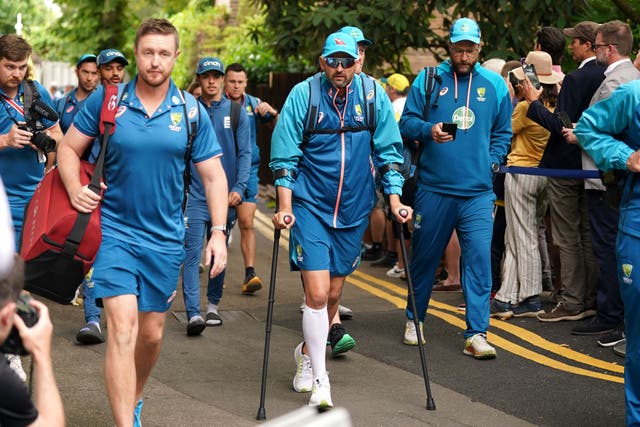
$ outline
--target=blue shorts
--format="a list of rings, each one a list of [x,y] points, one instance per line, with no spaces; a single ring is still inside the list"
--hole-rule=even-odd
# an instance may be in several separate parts
[[[166,312],[170,307],[175,297],[180,268],[184,258],[184,249],[181,245],[176,251],[157,252],[145,247],[131,245],[115,239],[103,237],[94,267],[93,277],[95,298],[103,298],[124,295],[136,295],[138,299],[138,310],[144,312]]]
[[[360,262],[361,241],[368,222],[366,221],[356,227],[336,229],[325,224],[314,214],[299,205],[294,205],[293,209],[296,219],[291,231],[289,241],[290,263],[292,270],[328,270],[331,276],[346,276],[356,270]]]
[[[246,188],[244,192],[243,198],[243,202],[256,203],[258,195],[258,180],[259,182],[258,173],[258,166],[254,167],[252,165],[250,172],[249,177]]]

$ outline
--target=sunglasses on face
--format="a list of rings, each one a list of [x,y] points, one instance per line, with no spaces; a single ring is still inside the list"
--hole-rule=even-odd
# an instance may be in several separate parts
[[[324,59],[327,66],[336,69],[340,64],[345,70],[354,66],[356,60],[352,58],[342,58],[332,57],[328,57]]]

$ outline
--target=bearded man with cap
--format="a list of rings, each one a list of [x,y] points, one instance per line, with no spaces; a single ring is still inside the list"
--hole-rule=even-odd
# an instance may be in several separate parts
[[[110,84],[116,84],[123,83],[124,81],[125,68],[129,63],[125,56],[117,49],[105,49],[98,54],[97,61],[98,70],[102,81],[106,81]]]
[[[503,162],[511,141],[511,101],[506,83],[500,75],[484,68],[478,63],[481,47],[480,28],[474,20],[462,18],[455,21],[451,27],[448,46],[451,57],[436,68],[437,76],[434,80],[428,119],[424,120],[426,94],[424,69],[417,77],[411,87],[400,123],[401,135],[417,141],[422,147],[418,168],[419,172],[415,201],[413,245],[411,264],[418,313],[414,313],[408,300],[406,312],[408,320],[405,327],[404,343],[417,346],[417,332],[412,319],[417,315],[420,322],[424,321],[432,289],[433,279],[441,256],[453,231],[457,230],[463,261],[461,276],[466,306],[466,323],[464,353],[479,359],[496,358],[496,350],[487,343],[486,333],[489,323],[489,302],[492,283],[490,258],[493,223],[492,215],[495,196],[493,192],[493,176]],[[442,126],[446,121],[457,124],[457,136],[444,131]]]
[[[333,406],[325,358],[329,321],[336,313],[345,278],[358,267],[360,260],[360,242],[375,200],[375,187],[371,161],[380,169],[383,188],[389,196],[391,208],[398,221],[405,222],[411,218],[412,209],[399,203],[403,179],[397,166],[402,160],[402,144],[389,99],[385,96],[375,96],[375,129],[367,128],[364,113],[368,94],[364,94],[363,76],[356,74],[358,55],[356,41],[347,33],[333,33],[327,38],[319,61],[322,72],[316,79],[298,83],[288,96],[273,134],[270,167],[274,173],[279,206],[273,218],[274,227],[290,229],[290,258],[291,268],[302,272],[306,302],[302,322],[304,341],[297,346],[294,352],[297,369],[293,384],[297,392],[312,392],[309,405],[328,407]],[[317,82],[321,90],[314,133],[304,132],[310,101],[310,87]],[[398,212],[406,208],[408,215],[403,218]]]

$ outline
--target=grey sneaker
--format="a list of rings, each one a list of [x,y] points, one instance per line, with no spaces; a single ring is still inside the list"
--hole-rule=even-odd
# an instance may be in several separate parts
[[[339,316],[341,320],[351,319],[353,316],[353,311],[349,308],[345,306],[339,304],[338,308]]]
[[[626,339],[624,339],[614,346],[613,347],[613,353],[621,357],[626,357]]]
[[[580,320],[586,317],[584,311],[576,310],[570,310],[560,301],[551,311],[541,314],[537,315],[538,320],[545,322],[556,322],[566,320]]]
[[[512,317],[514,313],[513,310],[513,306],[509,303],[500,301],[494,298],[491,302],[490,307],[490,318],[498,318],[502,320],[506,320]]]
[[[105,340],[98,324],[94,322],[89,322],[77,332],[76,339],[77,343],[84,345],[89,345],[103,343],[105,342]]]

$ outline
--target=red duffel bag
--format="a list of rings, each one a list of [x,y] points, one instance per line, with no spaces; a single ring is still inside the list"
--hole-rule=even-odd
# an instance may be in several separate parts
[[[37,187],[31,200],[26,208],[21,243],[20,255],[25,260],[25,290],[59,303],[68,304],[74,299],[76,290],[93,264],[101,242],[100,206],[90,213],[79,213],[72,205],[57,168],[52,168],[44,177]],[[115,129],[115,115],[118,105],[118,87],[114,85],[105,85],[105,94],[100,118],[101,150],[95,165],[81,160],[80,177],[81,185],[88,185],[94,192],[99,193],[108,139]]]

